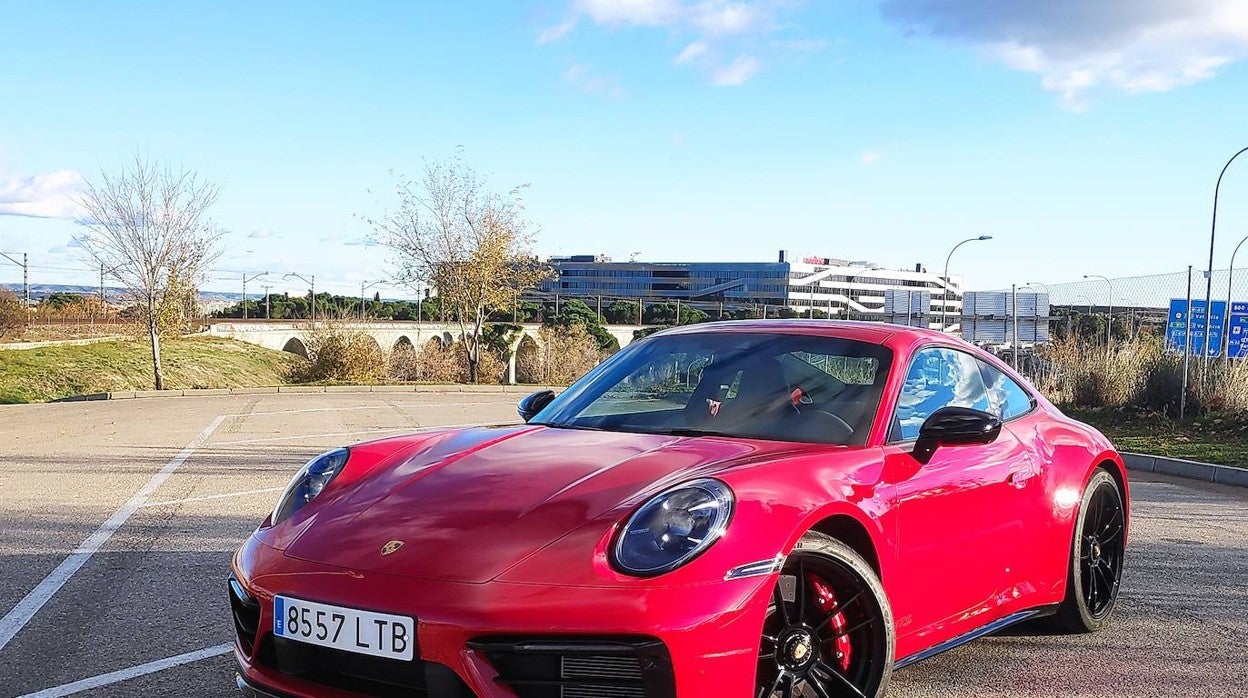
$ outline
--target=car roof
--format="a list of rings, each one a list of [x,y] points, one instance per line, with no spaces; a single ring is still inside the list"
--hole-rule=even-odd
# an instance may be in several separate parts
[[[798,334],[835,337],[884,345],[890,338],[916,340],[920,338],[949,339],[949,335],[934,330],[877,322],[866,322],[835,320],[794,319],[740,320],[710,322],[678,326],[661,331],[652,336],[725,332]]]

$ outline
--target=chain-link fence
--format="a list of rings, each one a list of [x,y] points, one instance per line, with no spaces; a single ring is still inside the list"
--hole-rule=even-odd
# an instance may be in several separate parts
[[[1021,282],[1016,289],[1045,294],[1049,300],[1049,325],[1052,342],[997,348],[998,352],[1013,363],[1039,387],[1059,402],[1090,407],[1134,407],[1178,415],[1194,412],[1248,410],[1248,270],[1215,270],[1210,278],[1203,271],[1191,270],[1176,273],[1118,278],[1091,276],[1078,281],[1057,283]],[[1207,312],[1206,293],[1212,296],[1212,312]]]

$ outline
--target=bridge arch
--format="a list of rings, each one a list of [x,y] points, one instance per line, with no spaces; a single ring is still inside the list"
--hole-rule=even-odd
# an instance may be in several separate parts
[[[283,345],[282,351],[299,355],[308,360],[309,356],[305,343],[298,337],[291,337]]]
[[[509,364],[510,382],[517,383],[541,383],[544,375],[544,358],[540,347],[534,337],[526,332],[520,338],[510,358]]]

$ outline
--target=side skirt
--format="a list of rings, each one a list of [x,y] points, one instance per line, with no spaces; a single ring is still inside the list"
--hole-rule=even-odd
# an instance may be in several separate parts
[[[1049,605],[1043,607],[1017,612],[981,627],[895,662],[894,668],[899,669],[930,658],[957,647],[1024,621],[1053,614],[1058,606]]]

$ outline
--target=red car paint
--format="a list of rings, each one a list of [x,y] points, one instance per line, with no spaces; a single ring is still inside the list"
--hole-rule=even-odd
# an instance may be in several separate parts
[[[1069,419],[1028,386],[1037,408],[1007,424],[992,445],[942,448],[923,466],[902,446],[886,444],[886,433],[912,354],[936,344],[971,353],[1026,387],[1026,382],[993,356],[938,332],[874,324],[760,321],[687,327],[673,332],[753,332],[817,334],[882,344],[895,355],[868,443],[853,447],[754,440],[554,429],[537,425],[432,431],[355,446],[345,470],[313,501],[287,521],[259,528],[235,555],[232,571],[243,588],[261,603],[260,636],[272,631],[272,598],[276,594],[416,617],[420,658],[451,667],[478,696],[513,698],[514,694],[494,681],[495,669],[467,642],[486,635],[645,635],[661,639],[670,651],[678,696],[752,697],[761,631],[776,573],[725,581],[725,572],[743,564],[785,556],[808,530],[862,530],[871,547],[865,555],[877,568],[896,619],[896,660],[905,659],[1020,611],[1055,605],[1064,596],[1079,495],[1096,467],[1108,467],[1126,488],[1126,469],[1108,441],[1092,428]],[[639,503],[674,484],[712,475],[731,487],[738,503],[726,535],[696,560],[667,574],[643,579],[620,574],[608,562],[608,547],[617,528]],[[255,649],[235,647],[242,677],[256,686],[297,697],[356,695],[285,675],[258,663]],[[392,538],[406,541],[398,553],[382,556],[378,551]]]

